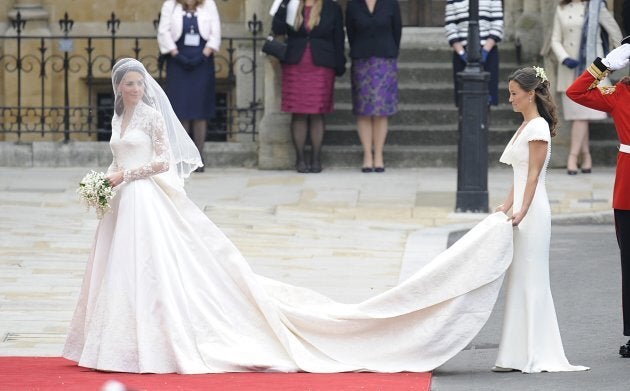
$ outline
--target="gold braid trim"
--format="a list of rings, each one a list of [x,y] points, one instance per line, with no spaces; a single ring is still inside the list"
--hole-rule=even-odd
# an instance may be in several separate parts
[[[597,58],[596,61],[589,65],[587,69],[586,69],[595,79],[592,84],[588,87],[588,91],[596,87],[602,79],[604,79],[610,72],[606,67],[601,64],[601,59]]]

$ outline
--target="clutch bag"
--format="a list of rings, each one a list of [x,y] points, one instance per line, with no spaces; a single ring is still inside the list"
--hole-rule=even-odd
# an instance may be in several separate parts
[[[286,43],[270,35],[267,38],[262,48],[262,52],[266,54],[274,57],[281,61],[285,59],[287,47]]]

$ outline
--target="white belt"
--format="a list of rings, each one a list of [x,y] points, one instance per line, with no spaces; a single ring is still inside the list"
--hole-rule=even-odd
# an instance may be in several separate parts
[[[620,152],[624,152],[625,153],[630,154],[630,145],[622,144],[620,144],[619,149]]]

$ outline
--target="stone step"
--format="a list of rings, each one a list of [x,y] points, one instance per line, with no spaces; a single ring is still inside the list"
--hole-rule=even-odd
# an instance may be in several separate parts
[[[413,125],[421,128],[436,125],[446,125],[450,124],[456,126],[458,122],[458,109],[452,104],[419,104],[401,103],[398,107],[399,111],[395,115],[390,118],[390,125]],[[335,103],[335,111],[326,116],[326,122],[328,127],[335,127],[341,125],[346,125],[355,123],[356,119],[352,112],[352,105],[349,103]],[[512,111],[511,106],[503,104],[492,109],[491,114],[491,122],[496,126],[503,126],[512,125],[520,123],[520,117]]]
[[[452,53],[440,28],[431,30],[429,35],[424,36],[424,31],[406,30],[398,59],[399,75],[399,111],[390,118],[388,135],[385,150],[387,165],[393,167],[406,167],[457,166],[458,125],[459,111],[454,102],[451,61]],[[350,70],[344,76],[336,80],[335,91],[335,111],[326,116],[326,132],[324,138],[324,158],[333,166],[359,166],[362,154],[356,128],[356,119],[351,111]],[[499,100],[502,104],[491,109],[490,126],[488,131],[489,165],[498,164],[498,159],[504,148],[522,121],[521,116],[513,111],[508,101],[507,80],[512,71],[529,64],[518,64],[516,48],[510,44],[500,44]],[[591,136],[592,155],[596,165],[616,164],[616,136],[611,120],[591,122]]]
[[[435,63],[421,61],[423,62],[398,62],[398,73],[399,85],[403,85],[406,83],[422,84],[427,83],[440,83],[449,84],[451,90],[453,86],[452,80],[453,76],[451,63]],[[507,80],[511,73],[520,68],[519,64],[513,63],[501,63],[499,70],[499,81],[503,83],[504,91],[507,91]],[[349,87],[350,83],[350,68],[342,77],[336,79],[336,84],[345,85]]]
[[[437,82],[452,83],[453,77],[453,72],[450,63],[444,63],[440,64],[421,62],[423,63],[398,63],[398,74],[400,83],[411,82],[416,82],[421,83],[429,81],[434,83]],[[508,78],[512,72],[520,67],[516,64],[504,64],[502,63],[499,69],[499,81],[507,83]]]
[[[453,125],[434,125],[420,128],[412,125],[396,125],[390,126],[388,130],[387,141],[387,145],[422,145],[426,146],[453,145],[457,144],[459,137],[459,133],[457,128],[457,124]],[[355,125],[342,125],[335,127],[327,127],[324,137],[324,143],[328,145],[360,145],[360,143]],[[506,145],[509,141],[516,127],[510,126],[508,127],[491,127],[488,136],[488,141],[489,145]]]
[[[415,125],[393,124],[388,127],[387,144],[392,145],[424,145],[428,146],[437,145],[456,145],[459,138],[458,123],[439,125],[432,124],[419,126]],[[361,145],[357,134],[356,125],[352,124],[334,125],[327,124],[324,140],[324,144],[345,146],[352,145]],[[590,125],[590,141],[595,142],[610,142],[615,146],[617,141],[613,123],[611,119],[600,121],[593,121]],[[517,120],[514,124],[506,125],[491,124],[488,133],[488,145],[503,146],[507,144],[519,125]]]
[[[399,62],[429,62],[450,64],[452,60],[452,50],[443,36],[436,38],[428,48],[426,43],[421,45],[416,45],[402,41],[400,52],[398,58]],[[499,57],[502,65],[505,62],[517,62],[517,52],[514,45],[509,43],[499,43]]]
[[[426,104],[432,104],[441,103],[453,106],[455,100],[452,82],[447,82],[424,83],[412,82],[402,82],[398,84],[399,92],[399,102],[403,103]],[[349,83],[343,82],[335,82],[334,100],[335,104],[342,103],[350,103],[352,98],[351,95],[351,87]],[[499,83],[499,99],[504,103],[508,103],[507,82]]]
[[[457,145],[429,146],[413,146],[391,145],[387,144],[384,149],[384,159],[388,168],[435,167],[457,167]],[[362,160],[362,150],[360,146],[325,145],[322,149],[322,159],[324,167],[360,167]],[[591,146],[591,152],[594,166],[615,166],[617,151],[615,142],[608,140],[603,141],[592,141]],[[496,167],[502,165],[498,160],[504,149],[504,146],[490,145],[488,149],[488,167]]]

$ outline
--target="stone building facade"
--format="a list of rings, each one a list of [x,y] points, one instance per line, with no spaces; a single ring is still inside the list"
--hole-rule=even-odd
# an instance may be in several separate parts
[[[74,22],[71,35],[109,34],[105,24],[113,11],[120,22],[118,34],[125,35],[151,36],[155,34],[154,22],[157,18],[163,0],[149,0],[138,2],[119,0],[5,0],[0,3],[0,36],[4,37],[0,42],[0,55],[15,52],[15,29],[11,26],[18,12],[27,21],[23,34],[41,36],[61,34],[59,21],[63,19],[66,11]],[[256,120],[258,134],[256,138],[238,134],[227,141],[246,145],[254,155],[259,168],[288,168],[292,166],[293,155],[288,128],[289,115],[279,112],[279,64],[255,53],[258,62],[257,78],[237,76],[230,96],[236,104],[244,107],[258,99],[265,109]],[[534,0],[504,0],[506,32],[504,45],[518,45],[524,62],[542,61],[539,54],[549,35],[556,1]],[[254,14],[262,24],[260,34],[265,35],[269,31],[270,19],[268,12],[273,0],[215,0],[222,19],[222,31],[224,36],[250,36]],[[444,5],[447,0],[399,0],[404,10],[406,26],[403,30],[403,37],[407,36],[406,42],[413,41],[414,37],[427,33],[440,36]],[[41,98],[37,92],[43,85],[47,93],[46,100],[59,101],[63,94],[59,78],[48,77],[43,80],[29,76],[22,83],[22,103],[36,106]],[[16,93],[16,83],[3,65],[0,69],[0,107],[10,103]],[[84,79],[78,76],[72,80],[73,100],[88,101]],[[57,140],[63,139],[61,135],[47,135],[43,137],[37,133],[21,136],[20,141]],[[94,77],[103,90],[110,89],[108,73],[97,69]],[[622,0],[608,0],[608,5],[620,22]],[[237,56],[251,50],[251,42],[244,42],[235,46],[233,54]],[[143,51],[157,53],[157,44],[153,41],[143,43]],[[0,141],[15,141],[15,135],[0,133]],[[23,50],[36,54],[38,50],[37,44],[33,42]],[[548,69],[552,69],[554,60],[550,58],[544,60]],[[75,139],[94,140],[94,135],[82,135]],[[63,57],[63,53],[57,46],[49,49]],[[252,82],[259,94],[258,98],[252,95]],[[227,56],[224,44],[221,52]],[[226,75],[218,74],[218,80]],[[344,5],[347,0],[338,0]]]

